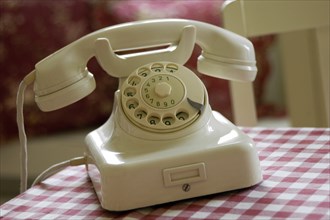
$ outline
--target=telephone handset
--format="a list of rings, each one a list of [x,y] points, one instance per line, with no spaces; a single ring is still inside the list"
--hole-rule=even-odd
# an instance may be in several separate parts
[[[196,21],[173,19],[165,19],[161,20],[150,20],[123,24],[105,28],[83,37],[37,63],[35,67],[36,75],[35,86],[36,102],[43,111],[51,111],[69,105],[90,93],[95,87],[93,76],[86,68],[87,61],[95,55],[99,63],[107,73],[114,77],[125,78],[135,69],[144,64],[161,60],[169,61],[183,65],[189,58],[196,42],[201,47],[203,51],[198,60],[198,71],[215,77],[239,81],[253,81],[256,75],[256,68],[254,51],[252,43],[246,39],[216,26]],[[160,46],[168,45],[167,49],[124,55],[118,55],[114,52]]]
[[[253,46],[249,40],[221,28],[202,22],[178,19],[160,19],[134,22],[112,26],[92,33],[72,43],[36,64],[34,71],[24,79],[25,84],[34,83],[35,100],[42,111],[51,111],[66,106],[82,98],[92,92],[95,87],[95,82],[93,76],[86,67],[88,60],[94,55],[103,69],[111,76],[119,78],[119,88],[115,94],[115,101],[112,113],[108,121],[87,135],[85,158],[86,168],[102,206],[106,209],[120,211],[246,187],[259,183],[262,179],[258,156],[253,143],[248,137],[219,113],[212,111],[208,101],[207,90],[199,78],[184,65],[191,55],[196,42],[203,50],[198,60],[198,71],[214,77],[240,81],[253,81],[257,72]],[[24,141],[24,126],[20,126],[20,138]],[[18,108],[22,107],[21,91],[18,96]],[[18,115],[18,122],[22,124],[22,109]]]

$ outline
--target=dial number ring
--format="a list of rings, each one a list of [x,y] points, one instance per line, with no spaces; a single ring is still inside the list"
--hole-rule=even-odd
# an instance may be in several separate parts
[[[150,106],[159,109],[168,109],[174,107],[180,103],[185,96],[185,88],[181,81],[177,78],[171,75],[159,74],[150,77],[142,86],[141,91],[141,95],[144,101]],[[161,91],[157,91],[158,87]],[[174,92],[170,91],[174,89]]]

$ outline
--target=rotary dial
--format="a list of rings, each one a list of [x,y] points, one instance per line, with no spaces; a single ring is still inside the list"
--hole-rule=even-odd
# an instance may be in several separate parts
[[[201,108],[204,104],[204,97],[205,89],[199,78],[191,71],[182,65],[166,62],[159,62],[146,65],[139,68],[131,74],[123,84],[121,88],[121,97],[122,107],[125,113],[133,123],[140,127],[151,131],[160,132],[170,132],[187,126],[197,119],[201,111]]]

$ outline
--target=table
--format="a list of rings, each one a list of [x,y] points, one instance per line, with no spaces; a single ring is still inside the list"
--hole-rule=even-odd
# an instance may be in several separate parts
[[[263,172],[263,182],[254,187],[206,196],[123,212],[111,212],[102,209],[94,192],[92,184],[87,175],[84,166],[68,167],[46,180],[41,184],[29,189],[0,207],[0,218],[5,219],[101,219],[109,218],[128,219],[242,219],[330,219],[329,185],[330,165],[329,153],[330,149],[330,129],[302,128],[242,128],[256,143]]]

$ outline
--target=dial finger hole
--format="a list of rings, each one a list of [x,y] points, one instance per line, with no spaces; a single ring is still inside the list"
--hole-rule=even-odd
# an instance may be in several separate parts
[[[163,123],[168,126],[169,126],[173,125],[175,120],[174,117],[169,116],[164,118],[163,119]]]
[[[128,100],[126,103],[127,108],[130,109],[136,109],[137,108],[139,104],[137,100],[131,99],[132,100]]]
[[[147,68],[144,67],[138,70],[138,75],[143,77],[147,77],[150,73],[150,70]]]
[[[190,117],[189,116],[187,112],[181,111],[182,112],[178,112],[176,115],[176,118],[179,120],[185,121],[186,120]]]
[[[147,112],[145,110],[141,109],[137,109],[135,112],[135,114],[134,114],[136,118],[141,119],[145,118],[147,116]]]
[[[148,119],[149,124],[152,125],[157,125],[159,123],[160,119],[159,117],[155,116],[150,116]]]
[[[136,94],[136,90],[134,88],[128,87],[130,88],[126,88],[124,91],[124,95],[127,97],[132,97]]]
[[[156,63],[151,66],[151,70],[155,72],[161,72],[163,69],[164,68],[163,64],[157,63]]]
[[[168,64],[166,67],[166,71],[172,73],[176,72],[178,70],[178,66],[174,64]]]
[[[133,76],[128,79],[128,84],[132,86],[135,86],[139,84],[141,80],[140,79],[140,78],[136,76]]]

